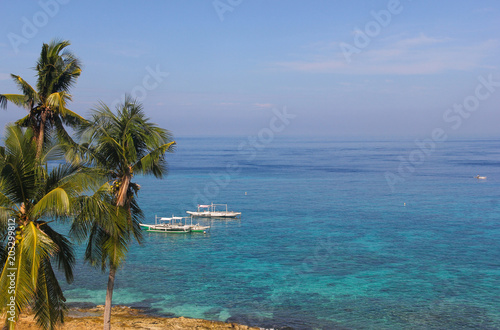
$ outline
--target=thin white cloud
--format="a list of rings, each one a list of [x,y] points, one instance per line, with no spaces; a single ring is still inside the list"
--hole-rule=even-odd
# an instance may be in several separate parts
[[[372,45],[360,50],[359,54],[352,54],[350,64],[346,59],[340,48],[330,54],[326,54],[310,56],[310,60],[291,61],[276,63],[277,67],[287,70],[315,73],[367,74],[433,74],[451,70],[471,70],[475,68],[486,67],[483,63],[485,58],[494,53],[499,51],[499,40],[488,40],[478,43],[467,45],[459,44],[458,41],[446,38],[435,38],[420,34],[419,36],[402,38],[388,38],[376,46]]]
[[[431,45],[444,43],[448,41],[450,41],[450,39],[446,38],[438,39],[440,38],[434,38],[428,37],[424,34],[420,34],[418,37],[408,38],[397,41],[395,45],[396,47],[401,48],[415,47],[427,45]]]
[[[267,109],[268,108],[272,108],[273,106],[273,104],[269,103],[256,103],[253,105],[259,108]]]

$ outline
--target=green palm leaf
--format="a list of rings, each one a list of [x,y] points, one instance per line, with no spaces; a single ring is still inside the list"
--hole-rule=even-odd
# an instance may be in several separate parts
[[[109,275],[105,313],[105,329],[109,324],[111,309],[111,300],[116,270],[125,259],[130,241],[135,238],[139,243],[143,240],[139,224],[144,215],[137,202],[135,195],[139,189],[139,185],[131,181],[135,173],[150,174],[160,177],[166,174],[167,164],[164,156],[166,152],[173,152],[175,143],[169,132],[156,126],[146,117],[141,104],[126,96],[124,103],[117,106],[115,115],[105,103],[101,103],[93,110],[91,123],[84,125],[77,132],[86,150],[87,157],[91,158],[92,164],[106,172],[109,182],[112,183],[109,199],[106,203],[111,203],[115,206],[116,216],[110,215],[94,216],[92,220],[84,217],[77,217],[73,223],[72,234],[81,239],[88,236],[87,248],[85,254],[86,260],[95,266],[100,265],[103,272],[108,266],[110,271]],[[98,203],[96,199],[92,197],[81,200],[81,206],[90,211],[85,213],[98,215],[101,211],[103,204]]]
[[[96,225],[111,235],[117,235],[118,233],[116,228],[120,221],[123,217],[112,203],[111,196],[111,188],[108,183],[104,183],[93,195],[87,196],[80,196],[77,201],[78,209],[77,215],[72,223],[70,235],[74,237],[80,242],[86,239],[91,231],[92,226]]]
[[[22,104],[17,104],[16,102],[16,98],[13,99],[12,102],[19,106],[28,106],[29,108],[33,107],[33,105],[40,101],[40,97],[33,87],[22,78],[19,76],[12,74],[11,75],[15,83],[21,91],[24,97],[24,99]],[[19,96],[17,96],[17,99],[20,100]]]
[[[32,126],[33,119],[31,115],[28,115],[24,117],[15,122],[16,125],[22,127],[32,127],[33,125]]]
[[[5,259],[6,263],[2,263],[3,267],[0,276],[0,292],[2,293],[0,296],[0,313],[4,314],[9,310],[13,295],[15,294],[15,311],[14,315],[8,314],[9,316],[13,316],[16,321],[21,311],[27,306],[28,306],[34,294],[34,289],[31,284],[31,278],[28,263],[24,260],[28,259],[22,249],[23,241],[22,241],[16,245],[14,250],[15,254],[13,260],[15,264],[11,264],[12,259]],[[9,322],[10,326],[16,323]],[[15,292],[13,291],[12,287],[15,287]],[[14,280],[14,285],[11,284]]]
[[[69,91],[81,73],[81,61],[65,48],[70,45],[69,41],[55,40],[48,44],[43,44],[39,59],[35,68],[37,77],[36,90],[20,76],[12,74],[12,79],[22,94],[0,94],[0,108],[6,108],[7,102],[11,102],[16,105],[28,109],[30,114],[16,122],[21,127],[31,127],[36,134],[35,138],[39,143],[37,154],[41,153],[42,145],[48,141],[44,136],[56,128],[58,137],[63,137],[65,142],[73,142],[65,130],[63,123],[72,127],[85,123],[83,118],[67,108],[67,103],[72,100]]]
[[[173,152],[177,142],[173,141],[163,145],[151,151],[140,159],[137,163],[134,164],[133,169],[135,173],[139,173],[144,174],[150,173],[158,178],[162,178],[167,171],[167,164],[163,155],[167,152]]]
[[[65,124],[67,124],[73,127],[77,127],[83,125],[87,123],[87,120],[82,117],[69,109],[65,108],[65,113],[63,117],[62,118]]]
[[[63,235],[53,230],[47,223],[41,221],[36,224],[40,226],[40,228],[50,239],[57,247],[54,256],[56,261],[58,265],[58,269],[63,271],[65,275],[67,283],[73,282],[73,271],[75,259],[73,248],[69,240]]]
[[[71,95],[63,91],[59,92],[58,92],[50,94],[46,99],[46,105],[51,108],[55,110],[61,116],[65,116],[66,114],[66,101],[70,101],[71,99]]]
[[[17,94],[2,94],[4,95],[0,95],[0,108],[4,108],[5,109],[8,101],[20,107],[29,108],[30,104],[27,102],[27,98],[25,95]]]
[[[32,129],[22,129],[12,125],[6,127],[5,147],[0,147],[0,229],[6,228],[6,218],[15,218],[19,229],[23,228],[20,234],[22,238],[15,243],[15,262],[11,264],[7,263],[8,245],[0,247],[1,272],[0,277],[0,314],[6,315],[6,307],[9,299],[10,272],[15,272],[16,301],[15,303],[16,317],[29,307],[33,308],[37,322],[42,328],[52,329],[62,322],[65,309],[63,294],[52,268],[52,261],[56,262],[58,268],[64,272],[67,281],[71,282],[73,278],[74,255],[70,242],[62,235],[58,233],[43,220],[48,217],[64,220],[84,210],[78,207],[78,202],[87,190],[97,189],[106,179],[100,170],[90,170],[76,164],[68,164],[56,166],[48,170],[45,162],[60,153],[58,145],[46,144],[38,158]],[[9,244],[6,237],[0,236],[0,243]]]
[[[0,176],[2,179],[2,193],[12,202],[20,204],[31,197],[36,190],[36,178],[39,173],[34,165],[37,161],[35,154],[34,145],[31,132],[24,134],[20,128],[11,125],[6,127],[5,154],[1,161]]]
[[[54,243],[46,234],[42,232],[34,222],[31,222],[25,226],[21,249],[22,253],[26,253],[26,259],[29,264],[31,284],[36,291],[39,268],[42,259],[49,258],[56,251],[57,247]]]
[[[57,325],[64,322],[64,313],[68,310],[64,303],[66,299],[65,299],[61,288],[52,268],[52,266],[48,258],[41,261],[41,271],[39,275],[38,282],[39,286],[34,299],[34,310],[37,323],[42,329],[56,329]]]
[[[32,217],[35,219],[39,219],[42,215],[57,216],[68,216],[70,211],[70,199],[66,191],[63,188],[59,187],[52,190],[43,196],[32,208],[30,215]]]

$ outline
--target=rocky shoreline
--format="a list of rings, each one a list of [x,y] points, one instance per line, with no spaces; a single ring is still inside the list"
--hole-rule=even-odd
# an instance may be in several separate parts
[[[217,321],[211,321],[199,319],[194,319],[182,317],[174,318],[160,317],[147,315],[143,311],[125,306],[114,306],[112,312],[111,325],[113,329],[148,329],[152,330],[171,329],[193,329],[200,330],[211,329],[258,330],[259,328],[236,324]],[[102,329],[103,323],[103,314],[104,306],[100,305],[92,308],[70,308],[68,314],[65,318],[65,323],[59,328],[66,330],[76,329],[81,330]],[[35,330],[39,329],[34,320],[33,315],[20,315],[17,325],[17,329],[30,330]]]

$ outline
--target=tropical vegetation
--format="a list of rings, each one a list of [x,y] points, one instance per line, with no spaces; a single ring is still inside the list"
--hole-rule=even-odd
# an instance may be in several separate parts
[[[135,174],[152,175],[161,179],[167,172],[167,163],[165,157],[165,152],[172,152],[175,145],[170,133],[166,130],[159,127],[147,118],[141,104],[127,96],[122,104],[117,105],[116,114],[102,102],[93,112],[90,124],[83,125],[79,132],[82,144],[87,148],[87,157],[90,161],[92,166],[99,169],[106,174],[111,191],[111,203],[119,212],[120,207],[124,212],[123,217],[115,217],[116,224],[112,233],[101,226],[102,219],[89,224],[83,218],[83,231],[81,226],[82,221],[74,221],[73,232],[80,238],[88,233],[89,237],[85,258],[93,265],[100,265],[103,271],[109,266],[109,273],[104,316],[104,329],[109,329],[110,323],[112,297],[116,272],[125,257],[130,240],[134,238],[141,243],[141,232],[139,224],[143,217],[143,213],[135,198],[141,186],[131,181]]]
[[[160,179],[167,174],[166,152],[173,152],[175,144],[169,131],[159,127],[147,118],[142,105],[128,96],[113,112],[103,102],[93,111],[89,121],[67,108],[67,103],[72,99],[69,91],[81,73],[81,63],[66,47],[70,45],[69,41],[56,41],[42,45],[42,50],[35,69],[37,78],[36,89],[19,76],[11,75],[22,94],[0,94],[0,108],[6,108],[9,102],[29,110],[27,116],[5,127],[4,144],[0,149],[0,312],[5,318],[7,327],[13,329],[20,313],[32,311],[39,326],[45,329],[53,329],[63,322],[66,309],[64,295],[54,269],[60,270],[67,282],[72,282],[75,259],[71,241],[60,232],[63,227],[54,224],[61,222],[70,224],[70,235],[80,242],[87,242],[84,259],[92,265],[100,267],[104,271],[109,268],[104,321],[104,329],[110,329],[111,307],[115,276],[126,257],[129,245],[134,240],[142,242],[139,223],[144,216],[136,198],[140,186],[133,181],[134,175],[152,175]],[[72,139],[65,126],[71,126],[78,140]]]
[[[15,309],[14,318],[8,318],[9,327],[13,327],[20,312],[29,307],[33,310],[38,324],[44,329],[53,329],[59,322],[63,322],[66,308],[64,304],[65,299],[57,278],[54,272],[54,267],[60,269],[68,282],[72,282],[75,258],[72,246],[68,239],[56,231],[51,224],[56,220],[67,220],[81,211],[80,202],[84,193],[96,185],[96,175],[89,169],[78,165],[68,164],[51,165],[49,170],[48,162],[60,156],[60,147],[48,141],[37,156],[37,144],[32,129],[22,129],[14,125],[6,126],[5,146],[0,148],[0,219],[5,230],[8,219],[15,219],[16,235],[15,245],[9,244],[12,240],[4,229],[1,239],[0,310],[3,314],[15,294]]]
[[[8,101],[29,111],[28,115],[16,122],[19,126],[32,128],[37,145],[37,154],[40,154],[48,132],[55,131],[61,141],[74,144],[63,124],[75,127],[85,122],[84,118],[67,108],[67,102],[73,99],[69,91],[81,73],[81,61],[69,51],[66,47],[70,45],[70,41],[60,41],[56,40],[48,44],[44,44],[35,68],[37,80],[35,89],[25,80],[18,75],[10,74],[22,94],[0,94],[0,108],[6,108]]]

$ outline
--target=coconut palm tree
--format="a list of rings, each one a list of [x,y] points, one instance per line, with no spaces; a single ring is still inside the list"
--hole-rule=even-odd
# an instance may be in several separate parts
[[[84,118],[67,108],[67,104],[71,99],[69,91],[81,73],[81,62],[66,47],[70,45],[70,41],[61,41],[55,40],[48,44],[43,44],[41,53],[35,68],[37,78],[36,89],[18,75],[10,74],[22,94],[0,94],[0,108],[6,108],[8,101],[29,111],[28,115],[16,122],[19,126],[32,128],[35,133],[34,137],[37,142],[37,154],[40,154],[46,133],[55,130],[61,141],[75,144],[65,129],[63,123],[73,127],[85,122]]]
[[[37,323],[44,329],[54,329],[56,325],[64,321],[65,298],[53,269],[54,265],[64,273],[66,281],[71,282],[73,278],[74,255],[72,246],[66,237],[55,230],[50,223],[54,221],[63,221],[82,211],[82,195],[90,189],[99,185],[95,175],[84,167],[72,164],[57,165],[51,162],[50,171],[46,163],[61,156],[61,150],[56,144],[46,143],[38,156],[33,130],[11,125],[6,127],[5,147],[0,147],[0,222],[3,230],[0,239],[0,268],[0,314],[4,315],[8,311],[7,321],[9,328],[14,328],[19,313],[31,308],[34,312]]]
[[[117,217],[123,219],[114,226],[114,234],[108,231],[96,223],[87,226],[91,227],[86,254],[86,259],[94,265],[100,265],[103,271],[109,266],[109,272],[104,317],[104,329],[110,329],[111,308],[114,283],[117,269],[125,258],[129,242],[134,238],[140,243],[141,235],[139,223],[144,216],[135,197],[141,187],[132,181],[134,174],[153,175],[158,178],[162,178],[167,172],[166,152],[173,152],[175,143],[170,133],[151,122],[145,115],[142,105],[126,96],[124,103],[117,106],[116,114],[103,103],[94,109],[90,123],[82,127],[79,132],[82,144],[88,148],[88,154],[94,166],[106,172],[111,193],[111,203],[119,210],[123,210],[124,214]],[[86,233],[83,229],[79,233]]]

